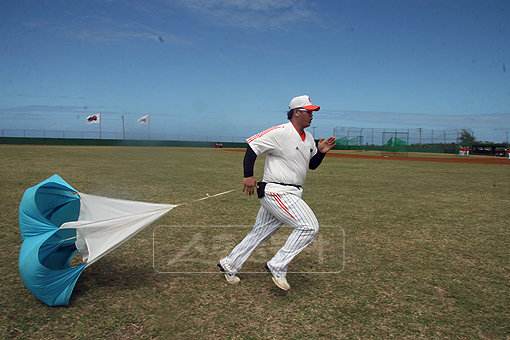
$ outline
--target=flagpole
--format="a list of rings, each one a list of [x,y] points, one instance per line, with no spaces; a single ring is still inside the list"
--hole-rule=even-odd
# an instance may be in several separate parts
[[[125,134],[124,119],[124,115],[121,115],[122,122],[122,126],[123,138],[125,141]]]
[[[149,141],[151,139],[150,134],[150,115],[148,114],[147,116],[148,120],[147,118],[148,126],[148,137]]]

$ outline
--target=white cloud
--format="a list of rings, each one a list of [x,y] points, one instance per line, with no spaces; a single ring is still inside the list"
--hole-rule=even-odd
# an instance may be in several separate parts
[[[181,0],[180,5],[196,13],[197,13],[210,23],[227,26],[261,29],[281,29],[292,23],[298,24],[301,20],[312,21],[317,20],[317,15],[313,12],[311,2],[295,0],[284,0],[280,1],[268,0]]]
[[[180,37],[171,33],[158,30],[145,25],[132,22],[119,25],[112,24],[108,25],[90,26],[86,25],[73,27],[73,29],[65,31],[65,34],[70,37],[82,40],[104,43],[119,42],[137,40],[151,40],[155,42],[167,42],[175,45],[182,46],[191,44],[188,40]]]
[[[86,15],[77,16],[75,12],[68,11],[60,18],[52,17],[36,18],[27,20],[22,24],[29,30],[49,31],[53,34],[62,34],[70,38],[92,42],[103,43],[111,43],[138,40],[150,40],[155,42],[168,43],[180,46],[190,45],[190,40],[162,29],[155,27],[153,23],[145,23],[129,19],[123,19],[110,16],[106,13],[97,13]]]

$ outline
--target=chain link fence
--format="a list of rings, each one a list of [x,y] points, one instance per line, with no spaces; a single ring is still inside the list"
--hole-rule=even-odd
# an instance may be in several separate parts
[[[406,153],[410,151],[425,152],[442,152],[455,153],[462,129],[455,129],[439,130],[418,128],[412,129],[392,128],[368,128],[346,127],[337,126],[334,130],[334,135],[337,140],[337,148],[343,150],[374,150],[401,153]]]
[[[191,141],[231,143],[244,143],[247,137],[241,136],[200,135],[182,134],[144,133],[125,133],[121,132],[95,131],[74,131],[52,130],[12,129],[0,129],[0,137],[36,138],[51,138],[74,139],[94,139],[117,140],[141,140],[164,141]]]

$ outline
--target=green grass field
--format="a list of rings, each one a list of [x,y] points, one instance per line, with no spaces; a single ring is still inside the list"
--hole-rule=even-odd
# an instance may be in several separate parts
[[[280,291],[263,271],[263,259],[284,240],[289,228],[282,228],[268,248],[262,249],[245,268],[252,273],[241,274],[241,285],[230,287],[216,270],[217,256],[241,239],[254,221],[260,205],[255,197],[246,198],[241,194],[242,153],[211,149],[179,148],[29,146],[0,145],[2,179],[0,183],[1,301],[0,338],[158,338],[162,339],[197,338],[421,338],[506,339],[510,336],[510,231],[510,167],[503,165],[488,165],[326,158],[319,169],[309,173],[303,197],[315,212],[322,226],[319,241],[326,245],[324,263],[317,262],[317,245],[299,255],[291,264],[288,280],[293,288],[288,292]],[[48,307],[31,295],[19,278],[17,264],[21,241],[18,223],[18,207],[23,191],[56,173],[81,192],[104,196],[161,203],[184,203],[215,193],[237,188],[233,193],[178,207],[120,247],[85,270],[67,307]],[[191,238],[199,243],[188,256],[205,261],[176,263],[174,250],[188,246]],[[256,165],[256,174],[261,177],[264,162],[261,158]],[[336,273],[312,274],[317,266]],[[180,268],[188,272],[196,268],[199,274],[174,274]],[[341,243],[343,235],[345,231],[345,249]]]

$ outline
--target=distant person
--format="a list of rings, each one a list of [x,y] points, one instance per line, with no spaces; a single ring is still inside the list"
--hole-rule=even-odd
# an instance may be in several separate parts
[[[215,148],[222,148],[223,146],[223,144],[219,142],[218,141],[215,145]]]
[[[335,144],[336,140],[333,136],[325,140],[320,138],[317,146],[310,132],[304,130],[311,125],[314,111],[319,111],[320,107],[312,104],[308,95],[292,98],[287,115],[290,122],[270,128],[247,139],[248,145],[243,164],[244,170],[243,191],[248,196],[253,194],[256,189],[261,205],[253,229],[227,256],[219,261],[218,265],[229,283],[236,284],[240,282],[240,278],[236,275],[253,251],[261,244],[267,240],[284,224],[294,229],[283,246],[265,266],[266,270],[272,275],[273,282],[281,289],[289,291],[290,287],[286,279],[287,268],[292,259],[311,243],[318,232],[319,224],[312,210],[301,198],[303,192],[302,185],[304,184],[308,169],[316,169],[321,163],[325,155]],[[258,182],[254,176],[254,165],[257,155],[267,154],[262,182]]]

